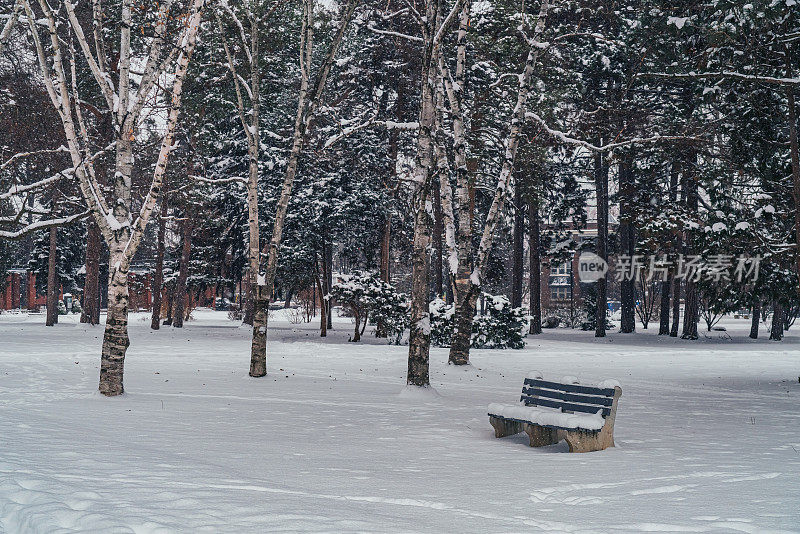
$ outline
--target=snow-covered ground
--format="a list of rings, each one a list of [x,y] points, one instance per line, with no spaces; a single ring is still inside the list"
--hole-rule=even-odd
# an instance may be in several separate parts
[[[733,340],[713,338],[692,342],[655,336],[653,331],[596,340],[587,332],[556,330],[528,340],[526,350],[474,351],[470,368],[447,367],[445,349],[432,349],[431,380],[439,394],[403,394],[407,348],[388,346],[368,336],[362,344],[346,343],[352,325],[342,318],[328,338],[320,339],[314,325],[295,325],[281,318],[271,320],[268,377],[249,379],[249,332],[228,321],[225,314],[200,310],[184,329],[149,330],[148,316],[134,313],[123,397],[108,399],[96,394],[102,328],[79,325],[70,317],[47,329],[42,316],[0,314],[0,533],[127,532],[520,532],[760,532],[800,530],[800,340],[793,328],[783,343],[746,339],[748,321],[724,321]],[[568,454],[565,443],[541,449],[528,448],[525,434],[495,440],[485,412],[488,403],[517,400],[524,375],[534,368],[551,375],[576,375],[593,381],[616,377],[623,386],[616,426],[617,448],[586,454]]]

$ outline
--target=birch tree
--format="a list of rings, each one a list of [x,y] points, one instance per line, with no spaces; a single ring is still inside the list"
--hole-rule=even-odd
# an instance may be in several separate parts
[[[286,0],[277,0],[266,9],[261,0],[249,0],[234,10],[226,0],[220,2],[221,12],[214,15],[225,56],[225,61],[233,82],[236,98],[235,102],[236,110],[248,146],[248,176],[245,182],[247,192],[248,230],[248,264],[247,279],[251,294],[247,296],[251,304],[254,300],[256,284],[255,276],[259,269],[260,248],[258,204],[259,164],[261,149],[260,124],[261,92],[261,54],[259,50],[259,38],[264,23]],[[233,26],[233,32],[226,31],[229,25]],[[237,57],[236,52],[237,48],[243,52]]]
[[[267,357],[266,344],[268,307],[273,298],[274,283],[277,270],[278,254],[289,204],[301,154],[310,133],[312,120],[322,101],[328,77],[350,22],[358,4],[358,0],[350,0],[342,8],[339,26],[333,37],[321,64],[315,74],[313,67],[314,15],[315,2],[311,0],[304,0],[301,30],[300,59],[300,74],[297,111],[294,126],[291,149],[288,156],[281,191],[278,199],[270,242],[261,246],[258,273],[253,289],[255,291],[254,298],[253,333],[251,347],[251,361],[249,375],[253,377],[261,377],[266,375],[267,369],[266,363]]]
[[[132,0],[122,0],[119,13],[114,16],[96,0],[91,5],[92,32],[85,32],[81,19],[86,20],[70,0],[60,0],[56,10],[45,0],[34,6],[30,0],[23,0],[25,13],[48,95],[61,120],[76,178],[87,206],[109,248],[108,310],[102,348],[99,389],[102,394],[112,396],[123,393],[124,358],[129,345],[128,328],[128,271],[151,214],[159,198],[180,109],[183,84],[190,57],[195,45],[206,0],[193,0],[185,6],[173,6],[173,0],[167,0],[156,7],[135,12]],[[95,175],[86,120],[82,113],[76,77],[78,61],[86,63],[113,119],[115,162],[109,202]],[[160,148],[148,191],[138,202],[138,212],[134,212],[131,182],[137,136],[142,119],[159,83],[172,83],[166,95],[168,109]],[[112,53],[105,41],[107,32],[113,32],[117,40],[118,60],[113,70],[110,59]],[[135,74],[131,64],[142,60],[141,74]],[[46,31],[43,36],[36,20],[44,19]],[[76,43],[77,49],[65,47],[65,43]],[[141,39],[136,35],[136,29],[146,36]]]
[[[466,163],[461,91],[464,85],[465,37],[468,26],[468,9],[462,11],[459,31],[456,70],[454,82],[448,82],[449,76],[443,76],[447,87],[448,100],[453,118],[454,149],[456,165],[458,226],[457,243],[450,255],[449,267],[455,278],[455,313],[454,332],[449,355],[449,363],[457,365],[468,365],[472,328],[482,281],[481,275],[486,270],[496,231],[513,178],[514,162],[519,144],[519,140],[526,118],[528,100],[531,89],[534,69],[540,53],[546,46],[541,40],[550,6],[549,0],[542,0],[531,35],[525,35],[527,54],[523,69],[518,78],[516,102],[508,122],[508,132],[504,140],[504,154],[490,208],[485,221],[477,250],[472,259],[472,218],[470,198],[470,180]],[[455,227],[448,231],[455,235]],[[451,209],[446,205],[445,211]]]

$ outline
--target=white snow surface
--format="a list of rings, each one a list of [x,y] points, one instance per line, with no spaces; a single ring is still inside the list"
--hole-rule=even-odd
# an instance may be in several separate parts
[[[327,338],[320,338],[315,324],[292,324],[289,315],[270,318],[268,376],[257,379],[248,377],[250,330],[228,321],[225,312],[197,311],[183,329],[149,330],[149,315],[132,313],[123,397],[105,398],[96,393],[103,328],[77,324],[77,316],[62,316],[58,325],[46,329],[43,315],[0,314],[0,533],[63,533],[462,532],[800,532],[800,338],[792,327],[783,343],[747,339],[749,320],[722,320],[732,341],[710,334],[696,342],[656,336],[652,329],[595,340],[589,332],[556,329],[528,339],[525,350],[472,350],[472,366],[447,366],[447,349],[431,349],[431,391],[415,393],[405,388],[407,346],[390,346],[367,335],[362,343],[347,343],[350,319],[338,318]],[[565,443],[543,448],[528,448],[525,434],[495,440],[486,412],[489,402],[515,402],[528,369],[541,369],[546,376],[617,377],[624,385],[615,427],[616,447],[601,452],[569,454]]]

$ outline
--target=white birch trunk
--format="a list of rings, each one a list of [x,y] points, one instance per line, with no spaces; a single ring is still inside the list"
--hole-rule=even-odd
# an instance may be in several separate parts
[[[73,34],[115,119],[117,135],[115,172],[112,183],[114,199],[109,207],[94,176],[92,160],[89,156],[86,130],[79,109],[71,103],[79,101],[75,84],[71,93],[63,65],[62,41],[58,35],[56,15],[45,0],[37,0],[46,20],[52,49],[48,56],[41,42],[29,0],[23,0],[47,92],[61,119],[81,192],[109,248],[108,312],[102,350],[99,389],[104,395],[112,396],[123,393],[124,358],[129,342],[127,331],[128,291],[127,283],[129,265],[141,241],[146,225],[159,197],[169,154],[172,148],[181,100],[183,83],[196,38],[206,0],[194,0],[186,23],[168,57],[177,54],[166,129],[149,190],[134,221],[130,211],[133,143],[140,112],[157,79],[165,72],[169,62],[160,57],[165,40],[166,24],[158,24],[148,59],[136,95],[130,96],[130,20],[131,0],[123,1],[120,37],[120,78],[118,92],[115,92],[105,68],[105,58],[96,58],[92,52],[70,0],[63,0]],[[159,9],[160,20],[165,23],[171,1],[167,0]],[[104,49],[99,39],[94,47],[99,53]],[[94,17],[100,17],[100,9],[93,9]],[[93,33],[97,40],[101,32],[97,31]],[[78,129],[72,116],[78,117]],[[102,24],[102,20],[94,20],[95,25]],[[74,57],[71,62],[74,71]]]
[[[283,229],[301,152],[307,138],[313,116],[322,99],[327,78],[341,44],[345,32],[353,16],[358,0],[350,0],[344,8],[341,24],[332,41],[326,57],[319,71],[313,93],[309,99],[309,86],[312,62],[313,28],[313,0],[304,0],[304,14],[301,41],[301,80],[292,145],[288,159],[280,196],[277,205],[271,240],[261,253],[266,259],[264,267],[260,270],[255,288],[253,331],[251,354],[250,376],[259,377],[266,375],[266,343],[268,307],[273,297],[273,289],[277,266],[278,255]]]
[[[423,30],[424,48],[419,126],[413,175],[415,184],[414,209],[414,232],[412,252],[412,270],[409,343],[407,384],[422,387],[429,386],[430,316],[429,309],[429,248],[432,223],[430,200],[431,180],[434,168],[434,140],[436,117],[436,100],[438,78],[438,47],[434,36],[440,27],[441,5],[438,0],[427,0],[425,16],[427,23]]]
[[[530,90],[532,74],[541,48],[539,39],[543,31],[550,5],[548,0],[542,0],[533,36],[529,39],[529,48],[524,69],[519,79],[517,99],[511,118],[509,132],[505,142],[505,152],[494,195],[484,226],[472,272],[467,276],[466,267],[459,261],[459,273],[456,280],[456,317],[449,359],[450,363],[458,365],[469,364],[469,349],[477,299],[480,293],[481,274],[486,270],[497,224],[500,218],[513,175],[513,166],[519,142],[520,133],[525,120],[527,100]],[[466,229],[466,223],[461,219],[459,229],[471,234],[471,227]],[[469,195],[468,189],[463,192],[459,183],[459,203],[463,202],[463,194]],[[465,247],[469,245],[466,240],[459,243]],[[460,203],[459,210],[464,207]]]

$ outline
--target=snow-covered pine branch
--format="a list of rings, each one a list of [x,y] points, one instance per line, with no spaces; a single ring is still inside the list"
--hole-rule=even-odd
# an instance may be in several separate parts
[[[356,125],[343,128],[339,133],[327,139],[323,144],[323,148],[329,148],[343,139],[359,131],[369,128],[383,128],[387,130],[392,130],[413,131],[419,128],[419,122],[397,122],[389,120],[377,120],[377,112],[373,117],[363,122]]]
[[[19,239],[31,233],[56,226],[64,226],[76,221],[90,216],[90,211],[86,210],[82,212],[64,217],[47,219],[43,219],[27,224],[22,227],[12,231],[4,230],[0,229],[0,238],[9,239]],[[0,218],[0,226],[9,221],[6,217]]]
[[[684,80],[717,79],[724,79],[787,86],[796,86],[800,85],[800,77],[785,78],[746,74],[733,71],[722,71],[718,72],[702,72],[676,73],[648,72],[636,74],[639,77],[646,77],[667,79]]]
[[[387,30],[381,30],[374,27],[374,24],[370,23],[367,26],[368,29],[374,33],[382,35],[399,38],[420,43],[424,40],[420,37]]]
[[[187,175],[187,177],[191,179],[196,181],[213,185],[217,185],[233,183],[238,183],[247,184],[249,179],[242,177],[214,178],[214,179],[201,176],[197,175]]]
[[[543,132],[564,144],[583,148],[589,151],[596,153],[608,152],[620,148],[636,145],[672,141],[679,141],[706,142],[706,140],[695,136],[668,136],[656,135],[645,137],[637,137],[618,142],[610,143],[598,146],[584,140],[573,137],[559,130],[550,127],[544,119],[536,113],[532,111],[528,111],[524,117],[532,120],[539,125]]]

